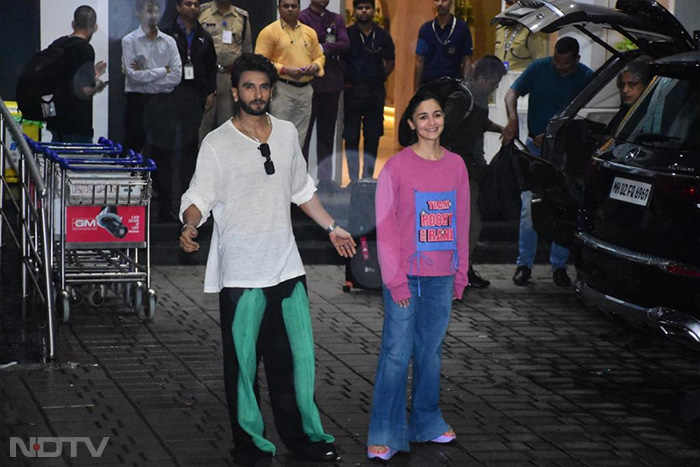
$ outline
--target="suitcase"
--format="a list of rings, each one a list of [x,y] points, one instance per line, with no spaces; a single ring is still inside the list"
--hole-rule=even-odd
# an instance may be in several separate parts
[[[362,179],[353,183],[351,190],[350,209],[348,223],[349,230],[358,243],[357,253],[346,264],[346,281],[343,287],[343,292],[349,292],[354,288],[374,290],[380,290],[382,286],[381,273],[377,253],[375,206],[376,179]]]

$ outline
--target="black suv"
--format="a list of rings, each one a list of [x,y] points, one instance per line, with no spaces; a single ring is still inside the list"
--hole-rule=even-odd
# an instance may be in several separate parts
[[[515,151],[522,176],[523,188],[533,191],[532,212],[535,229],[540,235],[570,248],[577,273],[577,289],[586,301],[636,324],[647,325],[700,348],[700,55],[697,44],[674,16],[653,0],[618,0],[615,9],[561,0],[521,1],[495,18],[519,21],[533,31],[554,32],[566,27],[573,27],[606,49],[611,56],[596,72],[589,84],[568,107],[551,119],[546,131],[541,158],[534,156],[521,147]],[[603,137],[603,130],[618,108],[616,77],[627,64],[642,55],[652,56],[655,76],[642,96],[628,113],[612,137]],[[600,38],[605,28],[615,31],[638,47],[621,53]]]

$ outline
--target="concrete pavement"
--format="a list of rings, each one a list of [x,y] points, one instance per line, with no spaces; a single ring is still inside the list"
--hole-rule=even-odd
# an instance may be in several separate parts
[[[634,331],[580,304],[572,290],[554,287],[546,266],[536,266],[532,285],[520,289],[511,283],[512,265],[481,265],[478,270],[494,284],[485,291],[469,291],[463,303],[456,303],[443,350],[442,410],[459,437],[456,443],[447,446],[413,445],[411,455],[400,454],[390,464],[397,466],[700,466],[700,399],[699,354],[643,332]],[[202,294],[203,266],[159,266],[154,269],[153,282],[159,296],[156,320],[146,326],[111,295],[103,308],[76,307],[69,324],[61,327],[59,362],[49,365],[16,365],[0,370],[0,465],[201,466],[232,465],[230,428],[224,400],[217,296]],[[332,465],[366,465],[364,445],[382,323],[381,296],[374,292],[341,293],[344,271],[339,266],[311,266],[307,268],[317,355],[317,399],[327,431],[335,435],[342,459]],[[93,458],[84,444],[77,443],[77,457],[70,457],[69,443],[64,443],[62,457],[27,459],[18,448],[14,459],[10,457],[10,437],[20,437],[27,445],[31,437],[89,437],[96,448],[105,436],[110,438],[100,458]],[[269,435],[278,447],[275,465],[294,466],[320,465],[291,459],[274,432],[269,405],[264,402]]]

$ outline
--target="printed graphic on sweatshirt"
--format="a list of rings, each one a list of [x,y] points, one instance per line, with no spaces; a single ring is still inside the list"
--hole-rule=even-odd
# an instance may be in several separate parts
[[[416,245],[417,251],[439,251],[450,250],[455,251],[457,247],[456,240],[457,236],[456,227],[456,192],[453,190],[444,192],[415,192],[416,222]]]

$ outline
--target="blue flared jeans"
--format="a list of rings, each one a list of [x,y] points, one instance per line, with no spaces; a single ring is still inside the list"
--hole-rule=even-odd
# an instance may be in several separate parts
[[[432,440],[450,429],[439,408],[442,342],[448,326],[452,304],[454,276],[427,277],[407,276],[411,293],[410,303],[407,308],[400,307],[393,301],[387,287],[383,291],[385,314],[381,347],[375,381],[371,418],[368,437],[368,445],[385,445],[401,451],[409,451],[409,442],[424,442]],[[413,359],[412,403],[408,421],[406,394],[408,369],[411,356]],[[420,298],[417,294],[420,280]]]

